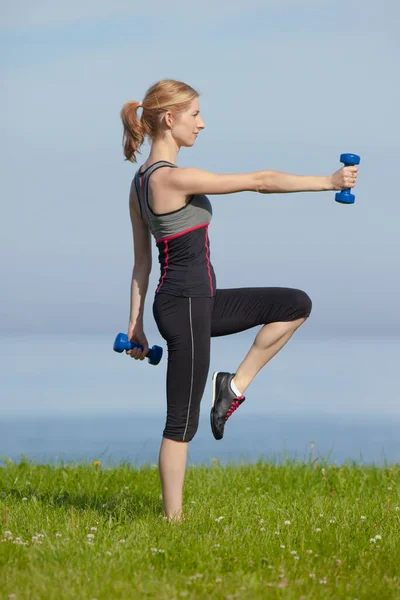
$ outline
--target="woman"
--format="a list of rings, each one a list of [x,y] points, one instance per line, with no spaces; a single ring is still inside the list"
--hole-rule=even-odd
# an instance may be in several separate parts
[[[167,382],[167,417],[160,451],[159,464],[164,514],[169,521],[183,519],[182,496],[188,444],[197,431],[201,403],[209,368],[210,338],[235,333],[262,324],[249,351],[235,373],[218,372],[213,375],[213,399],[210,417],[212,433],[217,440],[223,438],[225,422],[245,399],[244,392],[260,369],[281,349],[310,314],[312,305],[307,293],[297,289],[268,287],[217,289],[214,271],[210,259],[208,228],[212,215],[212,207],[207,195],[241,192],[278,193],[309,191],[340,190],[354,187],[357,175],[357,167],[343,167],[330,176],[300,176],[269,170],[242,174],[217,174],[194,168],[178,168],[176,164],[180,148],[193,146],[199,133],[205,126],[200,114],[198,94],[192,87],[180,81],[162,80],[150,86],[142,102],[129,102],[122,107],[121,116],[124,128],[123,145],[125,158],[133,163],[146,135],[152,141],[149,157],[136,173],[132,182],[129,201],[134,243],[134,264],[131,287],[131,299],[128,338],[144,347],[143,351],[135,349],[127,353],[142,361],[150,349],[143,328],[143,315],[151,265],[151,235],[155,238],[159,253],[161,272],[153,304],[153,314],[160,333],[167,343],[168,353]],[[136,114],[140,107],[143,111],[140,117]]]

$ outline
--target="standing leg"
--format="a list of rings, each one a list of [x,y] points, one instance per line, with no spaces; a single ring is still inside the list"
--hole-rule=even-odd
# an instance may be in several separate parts
[[[159,458],[159,464],[164,514],[170,520],[181,520],[183,516],[182,504],[184,479],[188,446],[188,442],[192,440],[198,428],[200,405],[208,375],[210,356],[211,317],[214,298],[183,298],[161,294],[154,299],[153,312],[159,331],[167,342],[168,348],[167,389],[167,416]]]

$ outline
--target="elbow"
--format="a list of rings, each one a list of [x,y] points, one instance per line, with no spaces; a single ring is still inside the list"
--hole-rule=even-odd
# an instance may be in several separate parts
[[[143,258],[135,258],[134,264],[133,271],[136,275],[139,274],[145,275],[150,274],[152,265],[151,260],[147,257]]]
[[[274,186],[273,181],[274,171],[266,170],[255,173],[255,190],[256,192],[265,194],[273,192]]]

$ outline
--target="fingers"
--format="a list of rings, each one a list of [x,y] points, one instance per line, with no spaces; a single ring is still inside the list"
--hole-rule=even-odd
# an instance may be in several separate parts
[[[126,350],[126,354],[135,359],[136,360],[144,360],[145,356],[146,356],[144,352],[138,348],[135,348],[131,350]]]
[[[355,186],[357,177],[358,175],[358,166],[350,166],[346,167],[343,167],[343,179],[344,179],[343,183],[346,189],[347,188],[352,188]]]

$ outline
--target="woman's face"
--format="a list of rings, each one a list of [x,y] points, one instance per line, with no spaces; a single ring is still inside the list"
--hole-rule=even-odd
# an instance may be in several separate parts
[[[197,96],[190,104],[189,108],[179,113],[176,117],[171,119],[171,133],[179,147],[190,147],[194,145],[198,134],[205,126],[200,114],[199,102]]]

